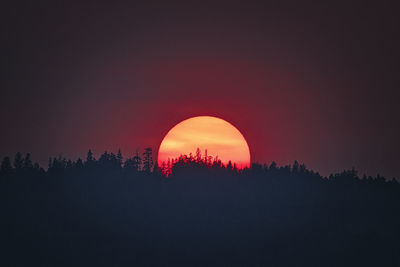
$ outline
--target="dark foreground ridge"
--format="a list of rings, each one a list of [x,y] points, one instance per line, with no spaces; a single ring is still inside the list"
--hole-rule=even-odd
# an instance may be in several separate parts
[[[8,157],[4,159],[1,166],[0,182],[1,208],[1,266],[361,266],[400,266],[400,185],[394,180],[387,181],[382,177],[357,177],[356,171],[352,170],[324,177],[295,162],[292,166],[279,167],[274,163],[267,165],[253,164],[250,169],[236,170],[233,165],[224,166],[216,160],[203,159],[200,155],[183,157],[172,163],[168,178],[164,177],[165,167],[153,166],[150,148],[143,155],[123,160],[121,153],[104,153],[97,161],[90,150],[86,159],[73,162],[60,158],[50,160],[47,172],[31,161],[30,157],[17,154],[12,163]]]

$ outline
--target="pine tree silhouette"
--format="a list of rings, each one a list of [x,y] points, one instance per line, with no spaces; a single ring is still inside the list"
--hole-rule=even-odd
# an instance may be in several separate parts
[[[22,169],[23,165],[23,161],[22,154],[19,152],[17,152],[14,159],[14,167],[17,171],[18,170]]]
[[[400,203],[400,184],[395,180],[387,180],[380,175],[359,177],[355,168],[324,177],[296,161],[291,165],[279,166],[274,162],[267,164],[252,163],[250,168],[238,169],[232,161],[226,164],[196,149],[195,153],[169,159],[159,165],[153,162],[151,148],[146,148],[143,153],[143,165],[138,153],[132,158],[127,157],[121,170],[122,153],[104,152],[97,161],[90,150],[84,163],[80,157],[75,161],[60,156],[49,159],[49,167],[46,172],[36,162],[33,166],[30,153],[23,158],[20,153],[15,156],[13,169],[9,156],[2,159],[0,174],[0,188],[2,221],[6,227],[0,228],[2,240],[7,244],[0,260],[0,266],[39,266],[43,255],[55,257],[47,261],[56,267],[58,262],[68,262],[71,254],[78,261],[114,266],[115,259],[121,257],[132,266],[141,265],[160,266],[160,260],[174,266],[169,260],[175,259],[180,263],[185,259],[190,263],[206,257],[212,262],[218,262],[217,266],[235,266],[239,262],[246,266],[310,266],[328,261],[333,266],[397,266],[400,232],[398,210]],[[87,247],[96,257],[89,260],[86,253],[81,252]],[[104,261],[102,257],[105,252],[109,258],[109,262]],[[157,253],[157,258],[153,256],[157,247],[163,247]],[[190,247],[183,257],[181,251]],[[287,257],[287,253],[292,253],[297,257]],[[22,253],[31,257],[18,257]],[[34,240],[33,245],[26,240]]]
[[[11,161],[9,157],[8,158],[7,156],[3,158],[1,165],[1,173],[6,174],[7,174],[11,173],[13,169],[11,165]]]
[[[117,156],[116,155],[117,163],[118,167],[121,167],[123,163],[123,157],[120,149],[118,149]]]
[[[30,153],[27,153],[24,159],[23,160],[23,168],[27,170],[33,168],[33,166]]]
[[[150,173],[152,169],[153,163],[152,152],[152,148],[145,148],[143,155],[143,171]]]

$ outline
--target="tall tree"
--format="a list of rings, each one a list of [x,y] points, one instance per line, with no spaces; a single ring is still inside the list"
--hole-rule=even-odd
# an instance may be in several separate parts
[[[24,159],[23,160],[23,168],[26,169],[31,169],[33,168],[33,164],[32,162],[30,153],[27,153]]]
[[[19,152],[17,152],[14,159],[14,168],[18,170],[22,169],[23,165],[23,161],[22,154]]]
[[[118,149],[117,156],[116,155],[117,161],[117,163],[119,167],[121,167],[123,162],[123,157],[120,149]]]
[[[294,173],[300,172],[299,171],[299,164],[297,160],[295,160],[293,164],[292,171]]]
[[[68,160],[66,164],[66,168],[68,169],[72,169],[73,165],[72,161],[70,160]]]
[[[4,157],[1,164],[1,172],[5,174],[10,173],[12,170],[11,161],[9,157]]]
[[[277,165],[275,161],[272,161],[272,162],[269,167],[269,171],[276,171],[277,169]]]
[[[155,174],[159,174],[161,172],[157,162],[154,163],[153,172]]]
[[[145,148],[143,155],[143,170],[146,172],[151,172],[151,171],[153,164],[152,152],[152,148]]]
[[[98,161],[99,165],[104,168],[105,167],[107,167],[109,162],[110,156],[106,150],[100,157]]]
[[[138,151],[136,151],[136,153],[134,157],[132,158],[133,162],[133,166],[134,170],[139,171],[141,167],[142,161],[142,160],[139,155]]]
[[[95,164],[95,159],[91,150],[89,149],[88,153],[87,154],[85,165],[85,166],[89,167],[93,167]]]
[[[232,169],[233,171],[233,166],[231,161],[229,160],[228,164],[226,165],[226,169],[231,171]]]
[[[201,152],[200,148],[197,148],[196,151],[196,156],[195,154],[196,161],[197,163],[201,163],[202,159],[201,161]]]
[[[77,169],[82,169],[84,167],[83,162],[81,158],[78,158],[76,162],[75,164],[74,162],[74,167]]]

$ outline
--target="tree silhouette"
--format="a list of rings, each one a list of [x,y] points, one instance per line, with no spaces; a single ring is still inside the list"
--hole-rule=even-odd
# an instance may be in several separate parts
[[[228,171],[229,170],[232,171],[233,170],[233,166],[231,161],[229,161],[226,167]]]
[[[73,167],[73,162],[70,160],[68,160],[66,164],[66,169],[72,169]]]
[[[123,157],[120,149],[118,149],[117,155],[116,157],[118,166],[121,167],[123,163]]]
[[[78,158],[75,164],[73,164],[74,167],[79,170],[79,169],[83,169],[84,165],[82,159],[80,158]]]
[[[238,169],[233,162],[223,163],[219,160],[199,151],[157,164],[153,164],[152,150],[147,148],[143,153],[143,165],[137,151],[133,158],[126,157],[121,169],[122,153],[104,152],[97,161],[90,150],[84,163],[80,157],[76,161],[59,156],[49,159],[49,167],[46,172],[36,163],[32,166],[31,156],[15,155],[14,164],[20,171],[15,171],[8,156],[2,159],[0,177],[0,189],[2,217],[1,237],[5,244],[0,262],[0,266],[40,266],[45,255],[47,265],[58,266],[60,262],[70,263],[70,257],[74,257],[73,261],[103,265],[115,266],[115,259],[123,258],[123,265],[141,266],[180,265],[185,261],[189,264],[202,259],[208,259],[198,264],[208,266],[210,262],[220,266],[317,266],[328,261],[330,266],[397,266],[400,234],[398,208],[400,204],[400,185],[395,179],[387,180],[380,175],[359,177],[355,169],[348,170],[325,177],[296,161],[291,165],[278,166],[275,162],[268,164],[252,163],[250,168]],[[91,258],[82,249],[88,249],[95,257]],[[22,253],[31,257],[19,257]]]
[[[125,161],[123,165],[123,169],[127,171],[138,172],[141,170],[141,159],[138,153],[138,151],[137,150],[135,156],[131,158],[127,158]]]
[[[136,153],[134,157],[132,158],[133,162],[133,166],[134,170],[139,171],[141,169],[142,161],[141,156],[140,158],[139,154],[137,150]]]
[[[292,171],[294,173],[298,173],[300,168],[299,165],[298,161],[296,159],[293,164]]]
[[[22,169],[23,165],[23,161],[22,154],[19,152],[17,152],[14,159],[14,167],[17,171],[18,170]]]
[[[87,154],[85,165],[86,167],[91,168],[95,167],[96,160],[93,155],[92,150],[91,152],[90,148]]]
[[[145,148],[143,155],[143,170],[148,173],[151,172],[153,164],[152,152],[152,148]]]
[[[12,169],[11,162],[10,158],[6,156],[6,157],[3,158],[1,165],[1,171],[3,174],[7,174],[11,173],[13,168]]]
[[[200,148],[197,148],[196,151],[196,156],[195,154],[196,162],[200,163],[202,160],[201,156],[201,152]]]
[[[30,153],[29,154],[28,152],[23,160],[23,168],[25,169],[29,169],[33,168],[33,166]]]

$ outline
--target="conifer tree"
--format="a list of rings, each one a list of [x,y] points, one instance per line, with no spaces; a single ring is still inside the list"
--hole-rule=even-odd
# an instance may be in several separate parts
[[[119,167],[121,167],[123,162],[123,157],[120,149],[118,149],[117,156],[116,155],[117,161],[117,163]]]
[[[12,170],[11,161],[9,157],[4,157],[2,161],[1,168],[1,172],[4,174],[10,173]]]
[[[33,168],[33,164],[32,162],[30,153],[27,153],[23,161],[23,168],[25,169],[29,169]]]
[[[151,172],[152,167],[153,165],[152,152],[152,148],[145,148],[143,155],[143,170],[146,172]]]
[[[14,159],[14,168],[18,170],[22,169],[23,165],[23,161],[22,154],[19,152],[17,152]]]
[[[135,171],[140,171],[141,166],[142,162],[142,160],[139,155],[137,150],[136,153],[134,157],[132,159],[133,163],[133,167]]]

